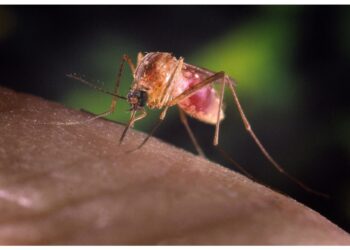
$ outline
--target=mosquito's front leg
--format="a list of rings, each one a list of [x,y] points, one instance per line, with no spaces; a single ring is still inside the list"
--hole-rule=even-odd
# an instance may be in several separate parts
[[[122,74],[124,70],[125,61],[126,63],[127,61],[132,71],[134,72],[135,68],[131,60],[127,55],[123,55],[122,59],[115,82],[115,86],[114,91],[113,93],[105,90],[100,87],[93,84],[87,81],[81,77],[75,74],[71,74],[67,75],[69,77],[76,80],[80,81],[80,82],[101,92],[106,93],[112,96],[112,100],[110,106],[108,110],[102,113],[98,114],[91,118],[83,121],[65,122],[58,122],[50,123],[48,124],[57,125],[61,125],[65,126],[76,125],[87,123],[102,117],[108,116],[114,112],[116,107],[117,101],[120,97],[120,99],[125,99],[125,97],[121,97],[118,92],[119,90],[120,82]]]
[[[151,137],[161,124],[165,118],[167,111],[169,107],[168,105],[167,107],[165,107],[161,113],[161,114],[158,121],[152,129],[151,131],[143,141],[137,148],[138,149],[139,149],[146,144],[146,143]]]
[[[134,75],[136,69],[134,64],[133,63],[131,58],[126,54],[124,54],[123,57],[123,61],[126,61],[128,64],[131,70],[133,75]]]
[[[135,67],[131,59],[128,55],[124,54],[122,58],[122,61],[119,68],[118,74],[116,78],[115,85],[115,92],[114,90],[115,95],[119,95],[118,94],[120,83],[121,77],[124,70],[124,66],[125,62],[127,62],[132,72],[133,75],[135,71]],[[112,102],[110,106],[109,112],[110,112],[109,114],[114,112],[116,106],[117,98],[116,96],[113,96]]]
[[[158,121],[152,129],[151,131],[143,141],[136,149],[128,151],[128,153],[134,152],[135,151],[139,149],[146,144],[146,143],[151,137],[157,129],[161,124],[165,117],[168,109],[170,107],[165,107],[161,113],[161,114]],[[120,140],[120,144],[121,143],[126,134],[126,131],[130,128],[130,124],[133,123],[135,118],[133,118],[134,114],[134,112],[133,110],[132,116],[129,122],[129,123],[125,129]]]
[[[142,60],[144,56],[142,52],[139,52],[137,56],[137,65],[139,65]]]
[[[161,124],[162,122],[165,118],[167,111],[170,106],[169,104],[169,100],[171,95],[174,90],[174,85],[175,81],[174,81],[181,72],[181,71],[183,64],[183,58],[180,58],[166,85],[164,92],[161,93],[159,100],[163,107],[165,107],[161,113],[158,121],[144,140],[135,150],[139,149],[146,144],[146,143],[149,139],[155,132]]]
[[[136,113],[136,110],[132,110],[129,122],[128,123],[124,129],[124,130],[119,140],[119,145],[121,144],[124,139],[127,132],[129,128],[133,125]]]
[[[136,111],[134,110],[132,111],[130,119],[121,136],[119,141],[119,145],[121,144],[124,139],[127,132],[130,127],[133,127],[135,122],[144,118],[147,116],[147,113],[143,107],[141,110],[142,113],[138,116],[136,118]]]
[[[142,113],[138,116],[134,118],[131,124],[131,127],[133,127],[135,122],[144,118],[147,116],[147,113],[143,107],[141,110]]]

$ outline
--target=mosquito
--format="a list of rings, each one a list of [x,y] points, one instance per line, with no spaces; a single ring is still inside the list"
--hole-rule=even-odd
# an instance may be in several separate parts
[[[223,102],[225,87],[228,87],[230,91],[243,123],[246,130],[267,160],[279,171],[306,191],[322,196],[326,195],[312,189],[285,171],[280,164],[276,162],[263,145],[254,132],[244,112],[237,95],[235,81],[222,71],[218,72],[211,71],[204,68],[185,63],[183,57],[177,58],[170,53],[166,52],[151,52],[144,54],[140,52],[137,57],[137,63],[136,68],[128,54],[123,55],[122,59],[116,79],[114,92],[107,91],[87,81],[76,74],[69,74],[68,77],[75,79],[89,86],[112,96],[112,100],[108,110],[89,119],[83,122],[88,122],[98,118],[107,116],[115,111],[118,99],[126,100],[130,105],[130,119],[125,128],[119,140],[120,145],[123,141],[129,128],[134,126],[135,122],[143,119],[147,116],[146,107],[150,109],[158,109],[162,111],[157,122],[151,131],[137,148],[138,149],[145,145],[165,118],[169,108],[174,106],[178,107],[180,119],[186,130],[198,154],[204,157],[204,154],[188,123],[187,116],[192,117],[200,121],[208,124],[215,125],[215,130],[212,144],[218,148],[220,125],[224,117]],[[119,95],[120,80],[125,67],[125,63],[128,64],[133,75],[133,82],[129,91],[126,97]],[[214,88],[212,84],[221,84],[219,91]],[[77,124],[82,122],[65,123],[65,125]],[[231,159],[231,161],[241,169],[240,165]],[[228,157],[226,152],[219,148],[220,151]]]

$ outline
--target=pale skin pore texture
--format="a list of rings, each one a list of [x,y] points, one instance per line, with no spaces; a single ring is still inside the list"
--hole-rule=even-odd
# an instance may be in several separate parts
[[[44,125],[40,123],[75,121],[86,120],[90,115],[77,111],[66,109],[61,105],[28,95],[16,93],[8,89],[0,88],[0,212],[0,244],[267,244],[350,244],[350,238],[348,234],[317,213],[291,199],[279,194],[232,171],[155,139],[151,138],[143,148],[127,155],[126,151],[136,148],[145,137],[145,134],[130,129],[122,145],[118,146],[118,140],[123,130],[123,126],[100,119],[82,125],[70,126]]]

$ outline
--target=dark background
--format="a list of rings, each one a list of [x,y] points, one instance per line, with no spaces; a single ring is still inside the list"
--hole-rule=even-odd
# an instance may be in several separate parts
[[[187,62],[217,71],[223,70],[236,79],[239,84],[237,88],[240,99],[256,133],[273,156],[294,176],[316,189],[329,194],[332,198],[324,199],[306,192],[271,167],[246,133],[228,91],[225,96],[226,118],[222,125],[220,144],[259,181],[294,198],[319,212],[344,229],[350,232],[350,172],[349,168],[350,134],[349,100],[350,24],[350,6],[99,6],[0,6],[0,84],[16,90],[30,93],[63,103],[69,107],[82,108],[98,113],[108,109],[110,97],[103,95],[65,77],[67,73],[77,72],[87,75],[88,79],[104,81],[106,89],[112,89],[121,54],[126,53],[135,58],[138,51],[168,51],[185,58]],[[155,136],[190,151],[195,152],[186,133],[179,121],[176,108],[170,114]],[[226,166],[233,168],[211,145],[214,127],[190,119],[190,124],[209,158]],[[154,110],[150,116],[137,124],[136,129],[149,131],[160,113]],[[126,122],[129,115],[126,103],[121,103],[110,119]],[[126,94],[131,83],[130,71],[126,71],[123,81],[122,93]]]

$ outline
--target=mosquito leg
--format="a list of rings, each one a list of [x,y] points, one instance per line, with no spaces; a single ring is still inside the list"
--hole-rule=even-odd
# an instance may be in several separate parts
[[[175,88],[174,84],[175,86],[176,81],[173,81],[181,74],[181,70],[183,67],[184,59],[181,57],[180,57],[175,68],[166,84],[166,86],[163,91],[160,95],[160,101],[162,105],[167,106],[171,96]]]
[[[180,72],[183,65],[183,58],[180,58],[166,85],[165,89],[160,95],[160,101],[165,107],[161,113],[161,114],[158,121],[144,140],[135,150],[140,149],[143,145],[144,146],[149,139],[155,132],[161,124],[164,119],[165,119],[166,113],[169,107],[168,102],[170,101],[168,101],[174,89],[173,82],[174,84],[174,80]],[[139,52],[138,59],[139,61],[142,60],[141,56],[144,56],[140,53]],[[134,151],[134,150],[130,151],[130,152]]]
[[[227,152],[220,147],[218,145],[219,132],[220,120],[220,113],[223,102],[224,92],[226,83],[226,79],[224,74],[222,77],[223,81],[221,84],[220,99],[218,112],[218,116],[217,120],[216,125],[214,140],[213,144],[223,157],[225,158],[235,166],[243,173],[250,178],[254,180],[254,179],[251,174],[250,174],[238,163],[231,157],[227,154]],[[186,129],[196,149],[200,155],[204,156],[203,152],[198,143],[193,133],[188,124],[187,119],[183,111],[179,108],[180,116],[180,118]]]
[[[115,83],[115,87],[114,91],[115,95],[118,95],[119,88],[122,74],[124,70],[124,65],[126,60],[127,61],[132,72],[134,73],[135,69],[135,68],[131,60],[128,55],[124,54],[122,58],[122,61],[120,65],[118,73],[116,79]],[[114,96],[111,103],[110,108],[111,113],[114,112],[116,106],[117,98]]]
[[[226,76],[224,72],[219,72],[207,78],[190,88],[189,88],[176,97],[169,101],[167,105],[171,106],[175,105],[179,102],[195,93],[195,92],[199,90],[205,86],[214,82]]]
[[[136,110],[132,110],[131,115],[129,121],[124,130],[119,140],[119,146],[122,143],[125,137],[127,132],[134,122],[135,117],[136,113]]]
[[[243,167],[236,161],[224,150],[223,150],[218,144],[215,148],[219,151],[222,156],[230,162],[236,167],[243,173],[248,177],[253,180],[255,180],[255,179],[251,174],[246,171],[244,167]]]
[[[142,52],[139,52],[137,56],[137,65],[139,65],[144,56]]]
[[[185,127],[188,134],[198,154],[204,158],[206,158],[206,157],[196,138],[195,137],[193,132],[190,127],[188,123],[188,120],[185,114],[181,109],[182,108],[178,108],[180,117],[180,119],[182,123]]]
[[[147,113],[144,108],[142,109],[141,110],[142,114],[134,118],[134,119],[131,125],[129,126],[133,127],[135,122],[144,118],[147,116]]]
[[[215,134],[214,137],[213,144],[216,145],[218,144],[219,127],[220,121],[220,113],[223,101],[225,84],[225,73],[223,72],[219,72],[207,78],[190,88],[186,90],[182,93],[176,97],[169,101],[168,106],[172,106],[176,104],[182,100],[189,97],[197,91],[209,84],[211,84],[218,80],[222,79],[222,86],[220,94],[220,100],[218,112],[218,118],[216,124]]]
[[[119,141],[119,144],[121,144],[125,137],[127,132],[130,127],[133,127],[135,122],[144,118],[147,116],[147,111],[146,113],[145,109],[142,109],[141,112],[143,113],[136,117],[136,111],[134,110],[132,111],[130,120],[129,121],[125,128],[121,137]]]
[[[135,71],[135,69],[136,69],[134,64],[133,63],[131,58],[126,54],[124,54],[123,57],[123,61],[126,61],[128,64],[131,70],[133,75],[134,75]]]
[[[311,193],[324,197],[328,197],[327,195],[320,192],[314,190],[310,188],[300,181],[286,172],[271,156],[256,136],[254,132],[251,128],[251,126],[247,119],[245,115],[238,99],[237,94],[235,90],[234,82],[226,77],[224,72],[218,72],[190,88],[186,90],[182,93],[168,102],[168,105],[171,106],[175,105],[182,100],[190,96],[200,89],[207,85],[212,83],[222,78],[224,78],[231,90],[234,100],[244,124],[245,128],[259,148],[263,154],[269,161],[278,171],[282,173],[305,190]],[[215,141],[218,136],[217,135],[214,138],[214,144],[219,141]],[[218,135],[218,126],[216,129]],[[223,92],[224,87],[222,87]]]
[[[151,131],[143,141],[136,149],[136,150],[139,149],[145,145],[146,143],[152,136],[159,127],[165,118],[167,111],[169,107],[167,107],[169,106],[165,107],[163,111],[162,111],[160,116],[159,119],[155,125],[152,129]]]
[[[94,116],[96,116],[96,114],[85,109],[82,108],[78,110],[82,111],[81,112]],[[103,117],[100,117],[103,119],[107,120],[107,121],[115,123],[121,125],[126,126],[126,125],[125,123],[113,120],[113,121],[107,119]]]
[[[224,95],[226,82],[225,79],[225,74],[223,77],[223,80],[221,84],[221,88],[219,102],[219,106],[218,111],[216,124],[215,129],[215,131],[213,143],[214,146],[218,145],[219,141],[219,137],[220,121],[220,115],[222,107]]]
[[[144,140],[135,150],[140,149],[143,145],[144,146],[149,139],[155,132],[165,118],[166,114],[167,111],[169,107],[168,103],[169,97],[174,89],[172,85],[174,81],[173,81],[180,72],[181,69],[183,64],[183,58],[180,58],[175,69],[172,73],[167,83],[167,85],[165,91],[161,95],[160,101],[162,102],[165,107],[161,113],[161,114],[158,121],[155,125],[151,131]],[[141,56],[143,56],[140,52],[137,59],[142,60]],[[143,118],[145,117],[141,115],[139,119],[138,120]],[[133,152],[134,150],[133,150],[129,152]]]
[[[96,115],[97,114],[93,114],[94,116],[91,118],[87,119],[83,121],[79,121],[61,122],[55,122],[43,123],[44,125],[48,125],[65,126],[82,125],[93,121],[100,118],[107,116],[114,112],[115,106],[115,102],[113,107],[110,107],[110,109],[102,113]],[[93,113],[90,112],[86,112],[91,114]]]
[[[305,184],[289,174],[277,163],[267,151],[255,134],[251,127],[251,126],[242,108],[237,95],[233,82],[229,82],[229,86],[233,96],[233,98],[239,112],[245,127],[247,131],[268,161],[280,172],[286,176],[305,190],[309,192],[320,196],[327,197],[329,196],[325,194],[314,190],[307,186]]]
[[[46,125],[66,126],[80,125],[88,123],[99,118],[104,117],[112,113],[113,112],[109,110],[105,112],[97,115],[94,115],[94,117],[87,119],[83,121],[79,121],[65,122],[57,122],[43,123]]]
[[[86,85],[87,85],[97,90],[107,94],[112,95],[112,100],[110,106],[108,110],[102,113],[98,114],[91,118],[83,121],[65,122],[61,122],[47,123],[49,124],[61,126],[61,125],[65,126],[76,125],[84,124],[90,122],[99,118],[107,116],[113,113],[115,110],[118,98],[123,99],[127,99],[125,97],[121,97],[118,92],[120,84],[121,77],[124,70],[124,66],[125,62],[128,62],[131,69],[133,71],[135,67],[134,66],[131,60],[127,55],[123,55],[121,64],[120,65],[118,73],[116,78],[114,91],[113,93],[105,90],[100,87],[93,84],[87,81],[81,77],[76,74],[68,74],[67,76],[74,79],[79,81]]]
[[[117,100],[118,93],[120,85],[121,77],[123,73],[124,69],[125,62],[127,62],[133,74],[134,74],[135,68],[134,64],[133,64],[131,59],[128,55],[124,54],[122,58],[122,60],[119,69],[116,79],[115,83],[115,87],[114,92],[115,96],[113,96],[109,111],[110,109],[111,113],[113,113],[115,109]]]

